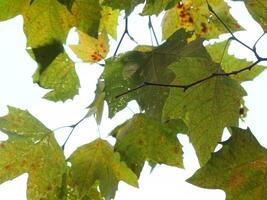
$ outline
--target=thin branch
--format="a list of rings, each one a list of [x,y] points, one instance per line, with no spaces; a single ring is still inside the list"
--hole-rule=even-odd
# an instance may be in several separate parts
[[[55,129],[52,131],[54,131],[64,128],[71,128],[71,130],[69,134],[66,139],[61,148],[62,148],[63,151],[65,147],[65,146],[67,143],[72,134],[77,126],[83,121],[87,118],[87,115],[86,115],[76,123],[72,125],[67,126],[63,126]]]
[[[113,56],[114,57],[116,56],[120,46],[121,46],[121,44],[126,34],[128,36],[130,40],[131,40],[137,44],[138,44],[136,40],[131,36],[128,30],[128,17],[125,17],[125,28],[123,33],[121,37],[114,53]]]
[[[230,34],[231,34],[232,38],[245,47],[253,52],[255,52],[253,53],[257,56],[255,57],[258,57],[256,52],[253,51],[253,48],[249,47],[249,46],[238,39],[233,33],[230,29],[224,22],[217,14],[210,5],[207,0],[206,0],[208,7],[209,11],[213,14],[214,14],[214,15],[220,22]]]
[[[151,16],[148,17],[149,19],[148,25],[150,30],[152,30],[153,35],[156,42],[157,46],[159,46],[159,44],[155,31],[152,23]]]
[[[265,31],[256,41],[254,44],[252,50],[253,48],[253,52],[257,52],[257,45],[258,43],[265,34]],[[258,54],[256,54],[257,59],[258,58],[260,57],[257,57]]]
[[[213,73],[210,75],[202,79],[196,81],[189,84],[182,85],[170,84],[163,84],[159,83],[145,82],[142,84],[121,94],[118,95],[114,98],[118,98],[122,96],[123,96],[132,92],[148,86],[166,87],[175,88],[180,88],[184,90],[185,91],[191,87],[192,87],[212,78],[220,76],[227,76],[236,75],[240,73],[245,71],[250,70],[260,62],[263,61],[267,61],[267,58],[263,58],[261,59],[256,61],[250,65],[239,70],[237,70],[225,73]]]

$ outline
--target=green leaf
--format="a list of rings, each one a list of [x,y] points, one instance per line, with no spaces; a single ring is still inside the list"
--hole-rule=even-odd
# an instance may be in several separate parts
[[[84,32],[93,37],[97,37],[98,36],[98,32],[101,15],[101,11],[102,9],[99,3],[99,0],[75,0],[72,6],[71,12],[75,19],[75,24],[74,26],[78,28],[78,30]]]
[[[102,5],[107,6],[108,6],[114,9],[125,10],[127,16],[128,15],[134,10],[134,8],[139,4],[145,3],[143,2],[146,0],[122,0],[124,1],[120,0],[102,0]]]
[[[127,103],[132,100],[136,100],[142,109],[149,115],[155,118],[161,119],[161,115],[163,107],[169,92],[169,88],[165,87],[155,87],[149,86],[115,99],[116,96],[125,92],[130,88],[134,88],[146,82],[169,84],[174,78],[174,73],[168,69],[169,65],[183,57],[209,57],[209,56],[202,44],[204,41],[199,39],[191,43],[187,43],[187,38],[190,37],[190,33],[186,33],[184,30],[179,30],[163,44],[158,47],[148,51],[147,48],[140,48],[130,52],[128,52],[115,58],[108,59],[103,73],[103,77],[105,82],[105,91],[106,95],[105,100],[107,101],[109,108],[109,117],[112,117],[116,113],[126,107]]]
[[[25,9],[29,6],[31,0],[1,0],[0,3],[0,11],[1,9],[0,17],[0,21],[2,21],[7,20],[23,13]]]
[[[242,98],[245,94],[245,92],[237,82],[228,77],[217,76],[202,82],[184,91],[176,88],[171,89],[171,91],[165,105],[163,115],[164,119],[176,119],[178,118],[183,119],[188,128],[188,135],[195,149],[201,165],[202,165],[209,159],[211,152],[213,152],[217,144],[220,140],[225,127],[235,125],[238,123],[239,115],[239,109],[241,104]],[[189,57],[189,58],[180,59],[179,61],[171,65],[170,68],[176,73],[176,80],[171,84],[186,85],[202,79],[210,75],[218,70],[218,65],[210,59]]]
[[[239,0],[233,0],[236,1],[243,1],[245,4],[249,12],[254,19],[260,24],[264,31],[265,33],[267,30],[267,1],[265,0],[245,0],[247,1]]]
[[[120,153],[121,157],[134,172],[139,176],[142,169],[145,161],[149,161],[153,163],[165,164],[178,167],[183,167],[182,151],[182,147],[177,138],[177,132],[165,125],[160,123],[157,121],[147,117],[143,114],[138,114],[133,116],[133,118],[127,121],[120,125],[110,133],[117,139],[115,146],[115,151],[118,151]]]
[[[27,46],[32,46],[30,47],[37,48],[51,43],[54,41],[59,41],[64,44],[70,28],[75,27],[93,37],[97,37],[98,31],[101,15],[101,8],[98,0],[75,0],[74,2],[70,1],[60,0],[40,0],[36,1],[24,0],[14,0],[6,1],[4,0],[0,2],[0,7],[2,11],[0,15],[0,20],[6,20],[10,18],[14,17],[20,14],[23,15],[24,21],[24,30],[27,37]]]
[[[103,115],[104,103],[105,96],[104,87],[104,82],[100,79],[99,79],[97,84],[97,88],[95,92],[95,97],[94,101],[90,104],[88,108],[89,108],[87,115],[87,117],[89,117],[94,114],[95,116],[96,121],[98,125],[101,123],[102,115]]]
[[[194,33],[192,39],[200,37],[207,39],[218,37],[221,33],[226,33],[227,31],[219,20],[209,11],[208,6],[205,0],[184,0],[179,3],[174,7],[166,12],[162,22],[162,29],[163,39],[166,39],[172,35],[176,30],[183,28],[189,31],[193,31]],[[241,29],[238,23],[232,18],[229,12],[229,8],[224,1],[213,0],[209,0],[208,2],[216,13],[221,19],[233,31]]]
[[[78,45],[69,45],[70,47],[74,52],[83,62],[87,62],[94,63],[98,62],[105,58],[107,55],[109,50],[108,37],[106,32],[105,31],[99,35],[97,39],[90,36],[85,33],[78,31],[79,39],[80,40]]]
[[[24,30],[27,37],[27,45],[32,47],[36,47],[43,46],[52,42],[56,40],[64,43],[66,38],[67,34],[71,27],[73,27],[75,23],[75,19],[67,9],[67,8],[56,0],[39,0],[34,2],[23,12],[24,24]]]
[[[46,199],[59,199],[60,197],[62,182],[62,177],[66,170],[65,160],[63,152],[58,145],[51,131],[45,127],[42,123],[32,116],[29,112],[11,107],[9,107],[9,114],[0,118],[0,130],[8,135],[8,140],[0,142],[0,183],[10,180],[24,173],[28,173],[29,175],[27,186],[27,200]]]
[[[232,135],[230,139],[222,143],[222,149],[212,155],[211,159],[190,178],[187,181],[197,186],[212,189],[223,189],[226,193],[227,200],[234,200],[238,199],[247,200],[261,200],[267,198],[266,182],[267,156],[267,150],[260,145],[249,129],[245,130],[237,128],[232,128]]]
[[[34,82],[38,83],[42,87],[48,89],[53,89],[44,96],[44,98],[54,101],[64,101],[68,99],[73,98],[77,93],[78,95],[78,90],[80,86],[79,79],[76,73],[75,69],[75,65],[69,58],[66,53],[62,53],[63,49],[62,43],[57,42],[52,43],[52,44],[45,46],[28,50],[29,54],[37,61],[39,65],[33,77]]]
[[[101,194],[107,199],[114,198],[118,185],[118,181],[122,180],[131,185],[136,187],[138,186],[137,179],[136,175],[122,162],[120,160],[119,154],[113,152],[113,147],[109,143],[102,139],[98,139],[88,144],[84,145],[80,147],[70,156],[69,160],[72,164],[71,169],[71,175],[73,179],[73,186],[77,188],[79,192],[79,198],[83,198],[88,192],[90,188],[94,185],[95,181],[99,181],[99,186]]]
[[[174,6],[180,0],[147,0],[144,8],[142,12],[142,15],[151,15],[155,14],[157,15],[162,12],[162,11],[170,8]]]
[[[234,71],[239,70],[252,64],[252,62],[250,62],[244,59],[239,59],[233,56],[228,54],[228,47],[227,47],[223,56],[222,63],[221,61],[223,50],[227,44],[227,41],[223,41],[225,42],[215,43],[216,44],[206,46],[206,48],[211,56],[214,62],[219,63],[221,62],[221,66],[224,71],[226,72],[230,72]],[[258,66],[254,66],[251,70],[248,70],[233,76],[231,76],[231,78],[240,82],[248,81],[252,80],[264,71],[266,67],[257,65]]]
[[[117,38],[117,32],[118,18],[120,14],[119,10],[117,9],[113,10],[112,8],[105,6],[102,7],[101,15],[101,19],[99,27],[99,32],[105,31],[115,39]]]

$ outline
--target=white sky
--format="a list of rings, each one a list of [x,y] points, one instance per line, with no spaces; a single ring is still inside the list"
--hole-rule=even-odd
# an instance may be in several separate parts
[[[61,126],[70,125],[78,121],[86,112],[85,107],[93,100],[96,81],[102,70],[100,66],[78,63],[76,68],[80,78],[81,88],[78,96],[64,103],[54,103],[41,98],[47,92],[33,83],[31,77],[37,67],[36,63],[32,60],[25,50],[26,39],[23,32],[23,20],[20,16],[0,24],[0,92],[1,96],[0,101],[0,115],[5,115],[7,112],[7,105],[18,107],[23,109],[27,109],[50,129],[54,129]],[[225,195],[223,191],[219,190],[207,190],[196,187],[189,184],[184,181],[193,174],[198,167],[198,163],[193,149],[186,136],[178,135],[179,138],[184,146],[184,157],[185,169],[181,169],[170,167],[163,165],[157,166],[151,174],[150,169],[146,164],[139,180],[139,189],[134,188],[124,183],[119,183],[119,190],[116,196],[116,200],[132,200],[139,199],[170,200],[174,199],[185,200],[221,200],[225,199]],[[248,94],[246,98],[246,104],[250,110],[246,119],[242,126],[244,127],[249,126],[262,145],[267,146],[267,140],[265,123],[267,110],[265,103],[267,100],[266,88],[267,72],[264,72],[252,82],[248,82],[244,84]],[[108,119],[106,111],[101,125],[98,130],[94,119],[92,118],[86,120],[75,130],[66,147],[65,153],[67,157],[79,146],[89,142],[97,138],[100,132],[101,137],[106,139],[109,132],[116,126],[132,116],[134,114],[128,108],[116,115],[112,120]],[[234,9],[232,10],[235,16],[240,20],[239,23],[246,27],[247,31],[244,31],[237,34],[240,39],[250,45],[261,35],[262,31],[260,27],[251,19],[241,3],[233,3]],[[26,191],[27,173],[15,179],[7,182],[0,186],[0,200],[26,200]],[[139,16],[129,18],[129,30],[131,34],[137,40],[139,44],[151,44],[147,24],[147,19]],[[242,58],[254,59],[252,54],[244,49],[238,44],[233,44],[230,48],[230,53]],[[69,129],[62,129],[56,132],[56,137],[61,145],[69,133]],[[130,50],[136,45],[126,38],[120,48],[120,52]],[[265,44],[267,43],[267,37],[264,37],[259,44],[258,51],[267,57]],[[160,36],[160,20],[153,17],[154,27],[157,31],[157,35]],[[119,38],[124,29],[124,23],[121,16],[120,20],[118,38]],[[136,112],[138,112],[137,105],[133,102],[128,106]],[[111,52],[113,52],[117,42],[111,41]],[[71,36],[68,41],[72,42],[76,40],[75,36]],[[108,138],[111,143],[114,143],[114,139]],[[5,135],[0,137],[5,139]]]

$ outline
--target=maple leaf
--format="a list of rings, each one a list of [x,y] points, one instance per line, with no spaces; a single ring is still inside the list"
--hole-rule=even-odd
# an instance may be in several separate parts
[[[162,21],[162,29],[163,39],[167,39],[170,36],[177,30],[183,28],[189,31],[194,31],[194,37],[200,37],[208,39],[218,37],[220,34],[228,32],[227,31],[219,20],[209,11],[208,6],[205,0],[184,0],[179,2],[176,6],[171,9],[167,11]],[[228,10],[229,10],[227,5],[224,1],[212,0],[208,0],[210,5],[216,13],[227,25],[229,27],[233,30],[239,30],[240,26],[237,23],[231,16]]]
[[[126,164],[120,161],[119,153],[114,153],[113,148],[109,143],[102,139],[98,139],[88,144],[84,145],[80,147],[70,156],[69,161],[72,163],[70,171],[73,181],[72,185],[79,191],[79,198],[83,198],[84,196],[88,194],[88,190],[94,185],[96,181],[99,181],[99,188],[101,193],[105,199],[109,199],[114,198],[118,185],[118,181],[122,180],[131,185],[136,187],[138,186],[137,179],[136,175],[126,166]]]
[[[42,123],[32,116],[29,112],[11,107],[9,107],[9,114],[0,118],[0,130],[8,135],[8,141],[1,141],[0,146],[0,155],[2,159],[0,161],[0,183],[10,180],[24,173],[28,173],[29,175],[27,186],[27,200],[46,199],[58,199],[60,198],[62,182],[62,177],[66,170],[64,154],[58,145],[51,131],[45,127]]]
[[[229,77],[219,77],[217,76],[189,88],[185,91],[175,88],[171,89],[169,96],[164,107],[163,116],[164,119],[174,119],[178,118],[183,119],[188,128],[188,135],[195,149],[201,165],[202,165],[210,158],[210,153],[213,152],[222,135],[224,127],[235,125],[238,123],[240,105],[245,92],[240,85]],[[177,62],[169,66],[175,72],[176,77],[172,84],[181,85],[186,85],[198,80],[200,80],[221,69],[217,67],[220,67],[209,58],[197,58],[190,57],[181,59]]]
[[[223,189],[226,193],[226,200],[232,200],[240,199],[245,200],[261,200],[267,198],[266,181],[267,176],[266,172],[267,168],[267,150],[260,145],[249,129],[245,130],[238,128],[231,128],[232,136],[227,141],[220,143],[224,146],[217,152],[213,153],[211,159],[190,178],[186,181],[197,186],[212,189]]]
[[[244,2],[249,12],[254,19],[260,24],[264,31],[265,33],[267,30],[267,7],[266,0],[245,0],[247,1],[239,0],[233,0],[236,1],[240,1]]]
[[[179,30],[163,44],[156,48],[151,47],[148,51],[148,47],[144,48],[138,48],[135,50],[124,54],[117,57],[106,60],[106,65],[102,75],[105,83],[105,88],[104,90],[106,94],[105,100],[107,101],[109,108],[109,117],[112,117],[117,112],[126,107],[127,103],[132,100],[137,100],[142,110],[145,110],[147,114],[155,118],[161,119],[162,109],[169,92],[169,88],[165,87],[147,87],[123,96],[119,98],[114,97],[126,91],[130,88],[134,88],[146,82],[161,83],[168,84],[175,78],[174,74],[167,66],[183,57],[209,57],[209,56],[202,44],[203,40],[199,39],[187,44],[187,38],[190,37],[190,33],[187,33],[183,30]]]
[[[108,41],[108,37],[105,31],[98,36],[98,39],[92,37],[80,31],[78,31],[79,39],[80,40],[78,45],[70,45],[70,47],[79,58],[84,62],[86,62],[95,63],[100,61],[106,57],[109,49]]]
[[[101,8],[98,0],[78,0],[74,1],[71,7],[71,10],[68,10],[68,7],[56,0],[37,0],[39,1],[24,0],[20,1],[14,0],[10,1],[0,1],[0,7],[3,11],[0,16],[0,20],[5,20],[15,16],[21,14],[23,15],[24,23],[24,30],[27,37],[27,45],[35,48],[49,44],[55,40],[60,42],[65,43],[66,37],[70,29],[75,26],[80,30],[92,36],[98,36],[98,30],[101,14]]]
[[[42,87],[48,89],[53,89],[45,95],[44,98],[54,101],[64,101],[68,99],[73,98],[77,93],[78,95],[78,90],[80,86],[79,79],[76,73],[75,69],[75,65],[70,59],[64,51],[64,49],[61,43],[56,41],[51,44],[37,48],[29,49],[28,52],[39,64],[38,68],[33,76],[33,81],[37,83]]]
[[[115,146],[115,151],[118,151],[120,153],[121,157],[134,172],[139,176],[144,164],[145,160],[155,163],[165,164],[178,167],[183,167],[182,154],[182,147],[177,138],[177,131],[163,124],[160,124],[158,121],[151,119],[143,114],[135,114],[133,118],[123,123],[113,130],[111,134],[117,139]]]
[[[252,62],[250,62],[244,59],[239,59],[234,56],[227,53],[228,49],[228,46],[226,49],[222,59],[222,51],[227,43],[227,41],[223,41],[225,42],[216,43],[212,45],[207,45],[206,48],[214,61],[214,62],[222,64],[221,65],[222,69],[226,72],[230,72],[242,69],[243,68],[252,64]],[[266,67],[257,65],[250,70],[249,71],[245,71],[234,76],[232,76],[232,79],[236,80],[239,82],[249,81],[252,80],[264,71]]]

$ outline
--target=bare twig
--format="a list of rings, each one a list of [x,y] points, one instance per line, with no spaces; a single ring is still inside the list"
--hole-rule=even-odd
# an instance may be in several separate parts
[[[87,118],[87,115],[84,116],[84,117],[74,124],[73,125],[65,126],[60,127],[53,130],[54,131],[64,128],[71,128],[71,130],[69,134],[66,139],[61,148],[62,148],[63,151],[65,147],[65,146],[69,139],[72,134],[77,126]]]
[[[148,25],[150,30],[152,30],[153,35],[157,45],[158,47],[159,44],[155,31],[152,23],[151,16],[147,17],[149,18]]]
[[[123,33],[120,39],[115,51],[113,55],[114,57],[116,56],[120,46],[121,46],[121,44],[126,34],[130,39],[131,40],[137,44],[138,44],[135,40],[130,34],[128,30],[128,18],[126,15],[125,20],[125,28]]]

